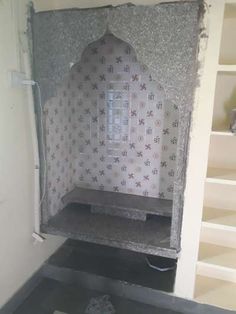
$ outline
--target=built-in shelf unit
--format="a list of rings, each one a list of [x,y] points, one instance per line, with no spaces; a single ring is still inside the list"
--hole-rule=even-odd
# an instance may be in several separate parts
[[[236,108],[236,42],[234,39],[236,31],[236,1],[227,2],[226,0],[223,24],[218,66],[216,68],[216,81],[214,105],[212,121],[212,129],[209,148],[207,176],[206,174],[204,197],[204,203],[198,259],[196,270],[195,295],[195,299],[202,303],[206,303],[236,311],[236,135],[230,132],[229,128],[230,124],[230,113],[233,108]]]

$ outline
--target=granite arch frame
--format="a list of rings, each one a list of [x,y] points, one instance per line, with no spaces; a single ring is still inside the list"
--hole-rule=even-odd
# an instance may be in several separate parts
[[[69,71],[69,62],[76,63],[80,60],[83,50],[91,43],[103,36],[108,28],[113,35],[126,42],[133,47],[137,55],[138,60],[147,66],[151,72],[154,79],[160,83],[166,92],[167,98],[179,107],[179,129],[177,155],[177,169],[174,182],[173,207],[171,231],[171,247],[180,251],[180,238],[185,186],[185,177],[187,161],[189,134],[194,97],[194,92],[197,82],[197,74],[198,64],[197,60],[198,40],[202,8],[201,1],[190,1],[192,2],[169,3],[152,6],[142,6],[124,5],[117,7],[110,7],[90,9],[77,9],[53,11],[36,13],[32,12],[31,17],[33,44],[33,65],[34,79],[41,85],[43,104],[54,95],[55,89]]]

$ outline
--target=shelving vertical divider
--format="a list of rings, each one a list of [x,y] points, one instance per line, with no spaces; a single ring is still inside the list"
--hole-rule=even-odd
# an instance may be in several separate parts
[[[194,295],[194,291],[196,275],[196,266],[198,258],[198,254],[200,234],[202,219],[202,214],[204,191],[204,185],[207,171],[208,151],[210,139],[213,112],[215,88],[219,55],[219,51],[224,12],[225,0],[207,0],[205,3],[205,14],[203,24],[208,38],[206,40],[205,36],[200,36],[199,55],[199,61],[201,65],[199,69],[200,86],[196,89],[194,108],[192,116],[192,124],[188,156],[188,161],[183,218],[181,238],[181,252],[178,261],[175,286],[175,295],[185,298],[192,299]]]

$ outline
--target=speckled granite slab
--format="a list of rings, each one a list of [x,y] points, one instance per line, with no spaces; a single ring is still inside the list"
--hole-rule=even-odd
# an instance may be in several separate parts
[[[126,218],[132,219],[141,220],[145,221],[147,214],[164,216],[171,217],[172,209],[172,201],[168,200],[134,195],[104,191],[80,188],[78,187],[73,190],[64,196],[62,200],[66,204],[73,203],[77,203],[82,204],[91,205],[91,212],[96,213],[107,214],[115,216],[120,216]]]
[[[161,216],[149,219],[145,222],[139,221],[135,221],[128,219],[106,215],[98,214],[91,214],[88,205],[70,204],[59,213],[49,220],[48,224],[42,225],[42,231],[51,234],[64,236],[68,238],[80,240],[115,247],[127,249],[144,253],[172,258],[176,258],[177,254],[176,250],[170,248],[170,235],[171,219],[167,217],[161,217]]]

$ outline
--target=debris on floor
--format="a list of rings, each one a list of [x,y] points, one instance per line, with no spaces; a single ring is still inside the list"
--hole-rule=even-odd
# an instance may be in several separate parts
[[[108,295],[104,295],[104,296],[93,298],[90,301],[86,309],[85,314],[115,314],[116,312],[111,302],[110,303],[110,298]]]

